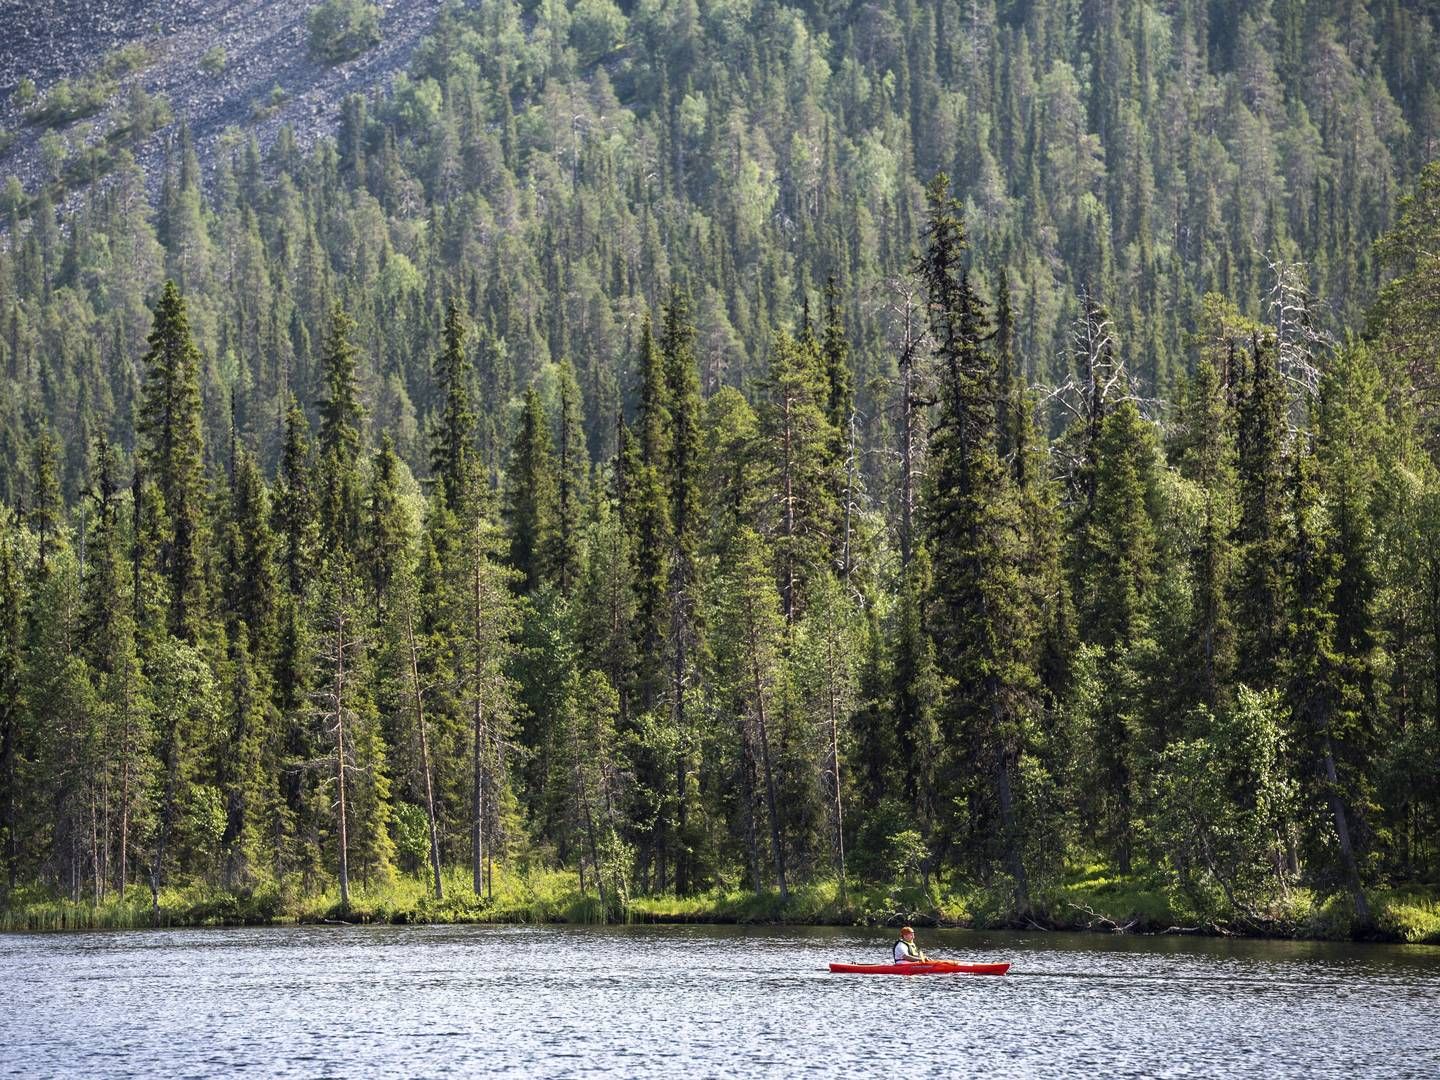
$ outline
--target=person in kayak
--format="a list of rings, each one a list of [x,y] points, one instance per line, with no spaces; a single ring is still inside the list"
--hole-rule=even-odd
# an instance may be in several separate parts
[[[915,946],[915,937],[913,928],[906,926],[900,930],[900,937],[894,945],[892,951],[893,962],[897,964],[916,962],[926,962],[929,958]]]

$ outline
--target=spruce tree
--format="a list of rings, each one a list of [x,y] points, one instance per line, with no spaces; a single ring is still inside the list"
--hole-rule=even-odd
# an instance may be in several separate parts
[[[530,594],[551,578],[550,555],[555,547],[557,484],[553,445],[549,424],[538,391],[532,387],[527,390],[506,473],[505,503],[510,563],[518,571],[521,590]]]
[[[1283,557],[1284,541],[1282,521],[1286,482],[1287,400],[1273,342],[1257,336],[1252,339],[1246,384],[1241,390],[1238,411],[1237,461],[1236,466],[1239,512],[1233,535],[1239,563],[1234,586],[1233,605],[1237,639],[1237,678],[1255,688],[1272,685],[1276,677],[1284,628],[1285,594]]]
[[[275,493],[272,500],[273,528],[279,544],[278,561],[283,570],[283,580],[290,597],[303,597],[312,567],[317,539],[314,498],[312,488],[308,422],[304,413],[292,395],[286,412],[283,449]]]
[[[1217,370],[1203,358],[1185,389],[1178,416],[1179,439],[1173,451],[1183,475],[1198,485],[1204,503],[1200,535],[1191,553],[1192,611],[1181,662],[1187,682],[1194,681],[1190,699],[1213,710],[1221,707],[1235,663],[1234,628],[1231,618],[1233,555],[1231,537],[1236,515],[1233,496],[1235,478],[1233,418]]]
[[[46,428],[35,438],[33,449],[33,478],[29,512],[29,524],[37,539],[37,569],[42,578],[48,573],[48,565],[63,540],[63,510],[58,471],[58,450],[53,434]]]
[[[640,344],[641,383],[634,460],[622,456],[621,463],[625,485],[621,504],[622,514],[632,537],[637,602],[636,643],[641,665],[638,688],[641,708],[650,709],[658,698],[665,679],[662,645],[668,635],[667,604],[671,517],[665,482],[670,442],[670,398],[662,356],[654,339],[648,315],[642,325]]]
[[[930,624],[940,666],[951,678],[942,712],[947,741],[961,753],[950,760],[940,792],[948,805],[972,783],[980,784],[981,818],[967,822],[969,844],[984,849],[981,837],[989,832],[1012,880],[1018,911],[1029,910],[1029,885],[1015,784],[1024,731],[1034,707],[1037,678],[1026,657],[1036,629],[1027,618],[1016,560],[1017,508],[997,451],[995,358],[982,344],[987,325],[982,303],[969,283],[964,260],[968,245],[958,203],[942,173],[927,188],[929,214],[920,269],[929,299],[939,397],[931,441],[924,523],[935,571],[930,600]]]
[[[363,410],[359,402],[356,371],[358,351],[351,341],[355,323],[337,302],[332,309],[330,328],[321,362],[322,396],[319,402],[320,415],[317,510],[321,538],[325,551],[354,553],[358,548],[361,514],[359,464]]]
[[[23,694],[23,590],[16,527],[8,509],[0,509],[0,778],[3,782],[3,791],[0,795],[0,829],[5,865],[5,889],[7,899],[19,882],[21,854],[20,819],[20,770],[23,757],[25,705]]]
[[[775,538],[776,570],[787,624],[794,622],[802,611],[807,583],[824,572],[840,515],[836,499],[833,465],[838,433],[825,417],[823,373],[815,346],[781,332],[774,337],[765,386],[766,399],[760,413],[768,508],[764,525]]]
[[[695,351],[695,329],[690,320],[688,295],[674,285],[664,307],[661,343],[669,424],[664,476],[667,482],[671,548],[668,560],[667,605],[670,622],[666,652],[670,669],[669,696],[678,746],[673,792],[676,807],[673,858],[676,891],[683,895],[690,887],[690,760],[696,750],[687,715],[686,691],[692,677],[694,654],[701,643],[697,612],[698,569],[697,560],[703,509],[700,487],[702,411]]]
[[[204,456],[198,351],[191,337],[185,303],[173,281],[166,282],[157,305],[144,364],[146,373],[137,425],[140,441],[139,464],[144,478],[158,493],[163,521],[154,523],[159,535],[158,567],[169,591],[169,628],[177,637],[192,642],[198,638],[205,605],[203,557],[206,547]]]
[[[559,435],[556,459],[555,527],[547,560],[556,585],[563,594],[569,595],[577,585],[581,571],[581,549],[589,471],[589,460],[586,446],[582,398],[573,365],[567,360],[559,365]]]
[[[784,623],[763,543],[753,529],[742,528],[736,539],[732,557],[714,582],[714,654],[719,664],[718,680],[733,703],[739,722],[746,824],[753,867],[757,822],[764,820],[769,835],[771,862],[782,903],[789,899],[786,850],[787,815],[778,794],[780,786],[776,723],[785,680]],[[749,780],[756,763],[763,788],[764,811]]]
[[[471,490],[472,472],[474,465],[476,421],[470,402],[469,387],[472,366],[465,351],[466,324],[457,302],[452,298],[447,305],[443,331],[443,346],[434,363],[433,374],[441,401],[440,411],[433,427],[429,466],[433,475],[443,478],[449,498],[458,499]]]
[[[389,602],[393,582],[408,554],[413,541],[411,516],[403,502],[400,474],[403,466],[396,454],[390,433],[385,432],[373,457],[359,560],[378,624]]]

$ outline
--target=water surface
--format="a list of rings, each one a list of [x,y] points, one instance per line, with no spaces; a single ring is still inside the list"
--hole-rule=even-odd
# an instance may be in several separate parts
[[[708,927],[288,927],[0,936],[0,1076],[461,1076],[487,1073],[546,1076],[1076,1076],[1440,1076],[1440,948],[1066,935],[921,931],[922,947],[949,958],[1014,962],[1010,976],[885,977],[829,975],[828,961],[883,961],[892,935],[857,930]]]

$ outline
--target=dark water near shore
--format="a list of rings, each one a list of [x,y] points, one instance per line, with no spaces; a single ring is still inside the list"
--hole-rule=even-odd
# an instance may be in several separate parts
[[[0,1076],[429,1076],[495,1073],[543,1076],[1110,1076],[1440,1076],[1440,948],[962,932],[922,932],[927,951],[959,959],[1013,961],[1008,977],[830,976],[827,961],[882,961],[891,937],[855,930],[688,927],[322,927],[0,936]]]

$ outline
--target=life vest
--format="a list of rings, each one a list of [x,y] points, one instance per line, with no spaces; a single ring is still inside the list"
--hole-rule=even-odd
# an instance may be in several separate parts
[[[896,952],[896,947],[903,947],[905,958],[910,961],[918,962],[922,960],[922,955],[912,942],[906,942],[903,938],[899,938],[892,948],[892,959],[899,961]]]

